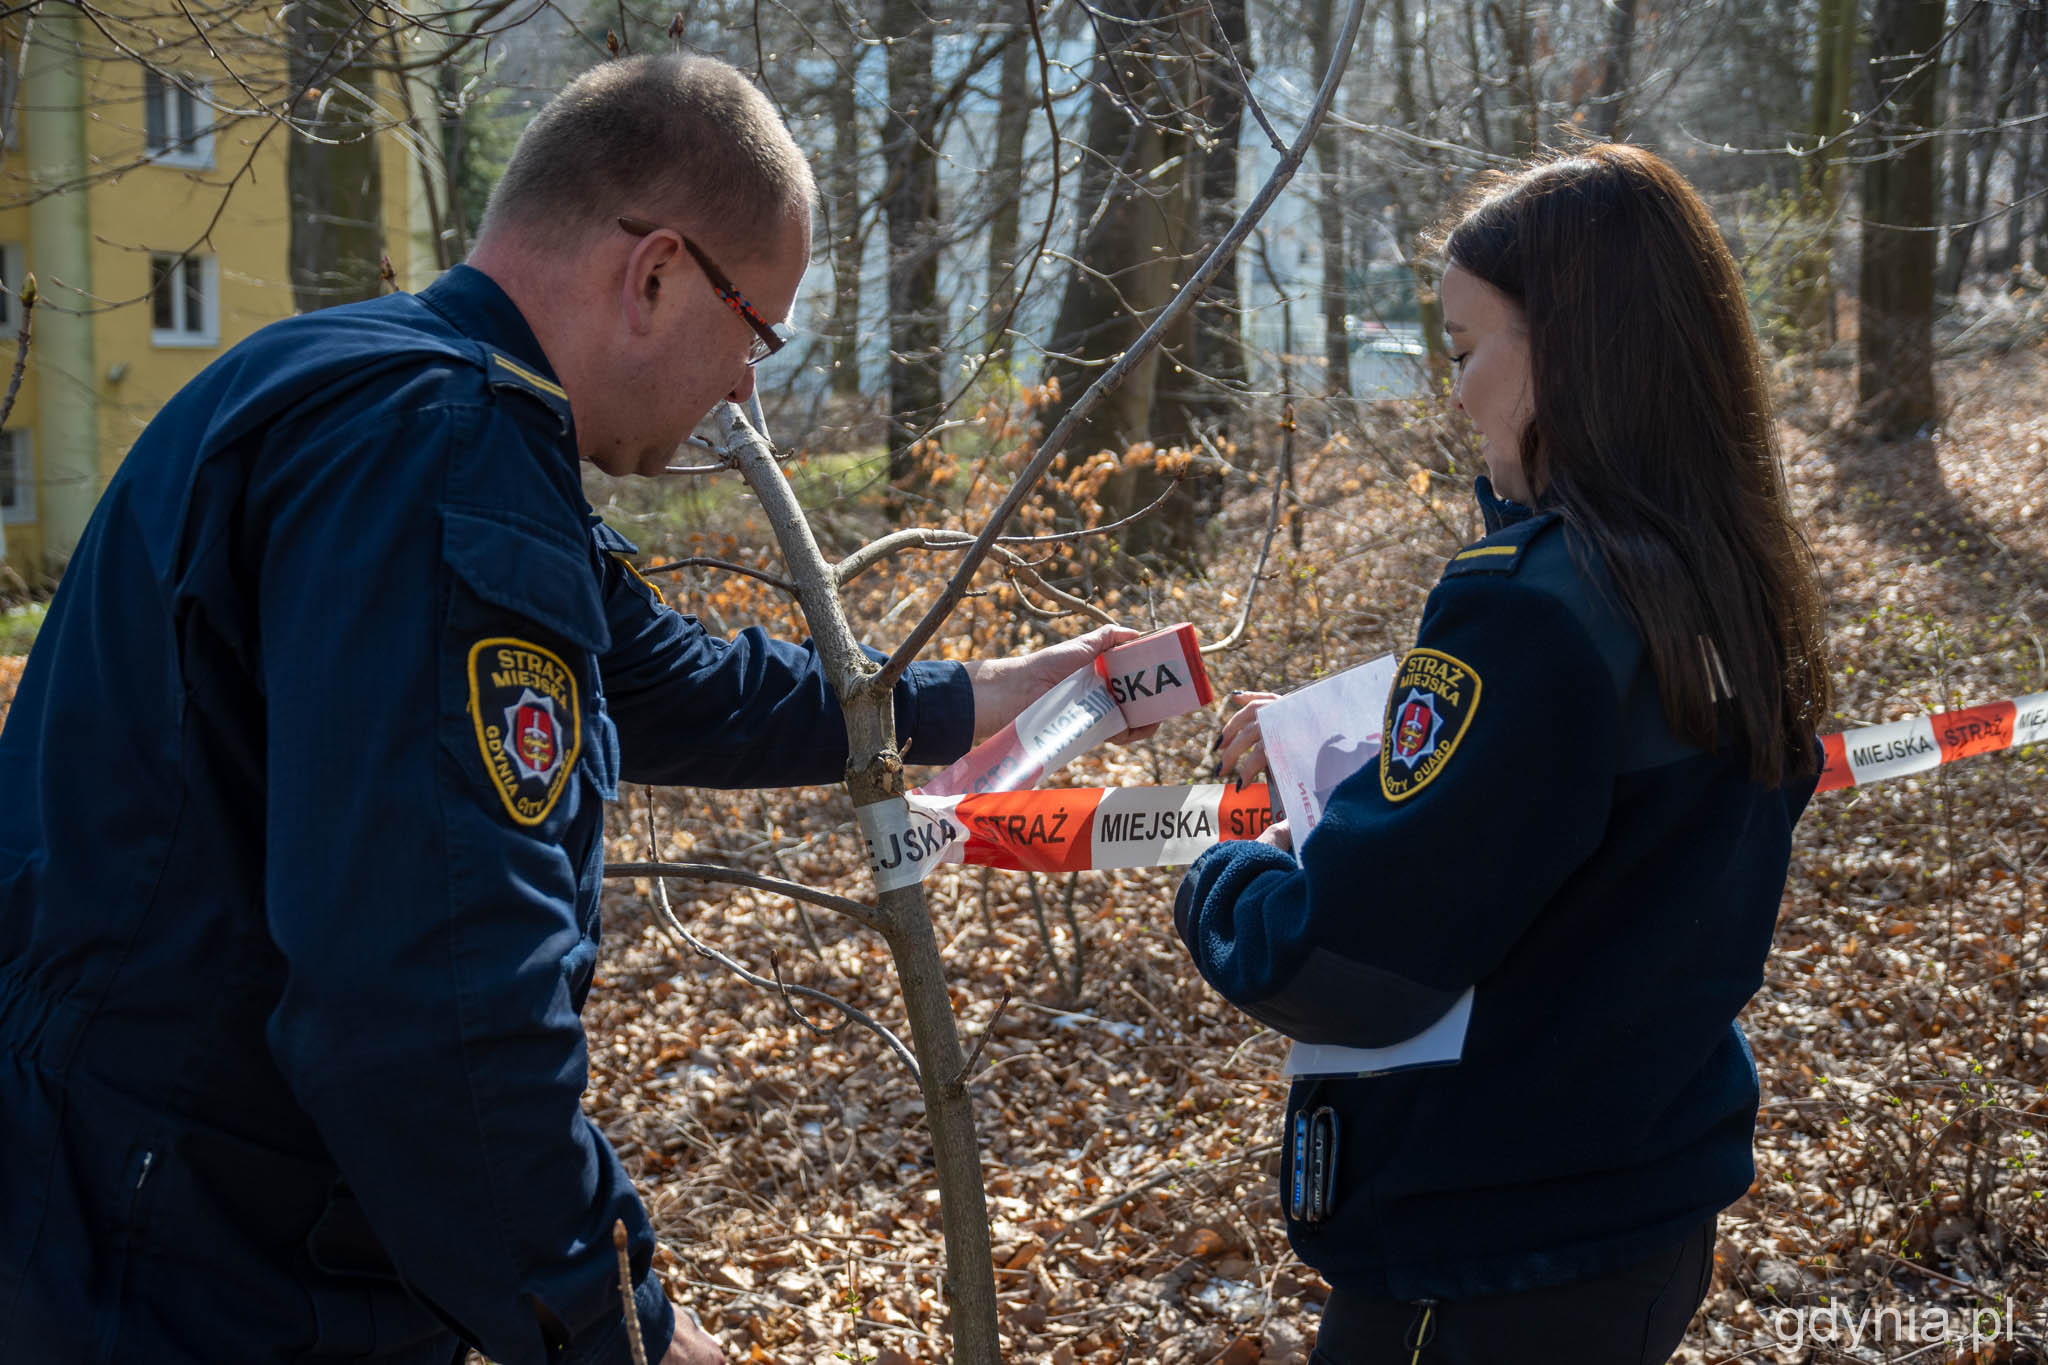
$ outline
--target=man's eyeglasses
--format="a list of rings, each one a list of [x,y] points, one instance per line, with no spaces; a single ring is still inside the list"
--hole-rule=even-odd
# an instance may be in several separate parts
[[[687,237],[678,232],[682,245],[702,270],[723,301],[747,323],[757,336],[745,361],[750,368],[783,348],[789,339],[766,321],[710,259]],[[645,237],[660,229],[656,223],[621,215],[616,221],[623,230],[637,237]]]

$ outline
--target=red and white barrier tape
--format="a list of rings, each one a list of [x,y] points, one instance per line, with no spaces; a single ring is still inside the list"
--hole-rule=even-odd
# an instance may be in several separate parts
[[[1254,838],[1276,819],[1266,785],[1204,784],[1200,785],[1048,789],[936,798],[910,793],[910,824],[900,837],[878,845],[869,834],[872,865],[881,890],[910,883],[941,861],[1053,873],[1187,864],[1220,840]]]
[[[882,802],[855,808],[878,890],[892,890],[919,882],[940,861],[963,861],[969,838],[959,807],[990,793],[1050,796],[1022,791],[1111,736],[1197,709],[1214,699],[1193,626],[1183,624],[1140,637],[1103,653],[1028,706],[1009,725],[904,800]],[[1097,866],[1137,866],[1158,864],[1116,863]],[[1171,790],[1138,788],[1134,792]]]
[[[1822,737],[1827,759],[1817,790],[1830,791],[1924,771],[1961,758],[2048,741],[2048,691],[1956,711],[1926,715]]]
[[[1254,838],[1278,817],[1265,784],[1033,790],[965,797],[946,813],[966,833],[960,861],[971,864],[1048,873],[1186,864],[1218,840]],[[1817,790],[1830,791],[1923,771],[1958,759],[2048,741],[2048,693],[1823,736],[1828,758]]]
[[[1029,790],[1038,780],[1113,735],[1193,710],[1212,699],[1193,628],[1182,624],[1109,651],[1025,709],[1018,720],[903,801],[856,808],[878,891],[920,882],[941,861],[1053,873],[1186,864],[1219,840],[1254,838],[1277,818],[1265,784]],[[1929,770],[1948,761],[2048,741],[2048,691],[2003,701],[1823,736],[1826,760],[1817,790],[1831,791]]]

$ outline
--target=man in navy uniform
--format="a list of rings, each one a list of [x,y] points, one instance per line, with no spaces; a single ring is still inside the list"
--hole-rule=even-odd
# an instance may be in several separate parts
[[[616,61],[582,77],[535,118],[494,198],[472,259],[426,290],[283,321],[235,348],[173,399],[132,449],[75,552],[0,740],[0,1359],[46,1365],[371,1361],[446,1365],[472,1345],[503,1365],[628,1360],[611,1237],[615,1219],[629,1227],[638,1323],[651,1360],[706,1365],[720,1350],[667,1303],[650,1267],[654,1236],[621,1164],[578,1107],[587,1069],[579,1012],[594,972],[604,803],[622,781],[761,786],[838,780],[847,754],[841,717],[813,652],[748,631],[728,642],[665,608],[622,560],[632,548],[588,511],[577,456],[612,474],[656,474],[717,400],[751,395],[753,361],[774,350],[809,255],[812,178],[768,103],[730,68],[701,58]],[[899,740],[918,761],[949,761],[1115,637],[1101,632],[1015,660],[915,666],[895,693]]]

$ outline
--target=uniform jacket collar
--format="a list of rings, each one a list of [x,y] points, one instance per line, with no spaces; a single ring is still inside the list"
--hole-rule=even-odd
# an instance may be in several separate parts
[[[512,299],[490,276],[475,268],[458,263],[417,296],[464,334],[499,350],[552,383],[560,383],[532,329]]]
[[[1496,494],[1488,476],[1481,475],[1476,478],[1474,489],[1488,535],[1535,515],[1533,508]]]

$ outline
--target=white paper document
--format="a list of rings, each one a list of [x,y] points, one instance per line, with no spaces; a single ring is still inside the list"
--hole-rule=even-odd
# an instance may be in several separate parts
[[[1319,1075],[1363,1076],[1417,1067],[1453,1064],[1460,1060],[1475,993],[1470,987],[1442,1017],[1419,1035],[1387,1047],[1365,1049],[1293,1041],[1284,1070],[1286,1076]]]
[[[1306,685],[1268,704],[1259,713],[1259,724],[1275,791],[1297,848],[1320,819],[1329,793],[1346,777],[1377,758],[1387,698],[1398,666],[1394,655],[1386,655]]]
[[[1258,715],[1273,791],[1289,824],[1294,846],[1298,851],[1323,814],[1330,792],[1347,777],[1378,760],[1388,694],[1398,669],[1396,656],[1385,655],[1301,688],[1268,704]],[[1352,1048],[1294,1041],[1284,1071],[1287,1076],[1362,1076],[1412,1068],[1456,1063],[1461,1058],[1475,992],[1469,988],[1440,1019],[1416,1036],[1385,1048]]]

